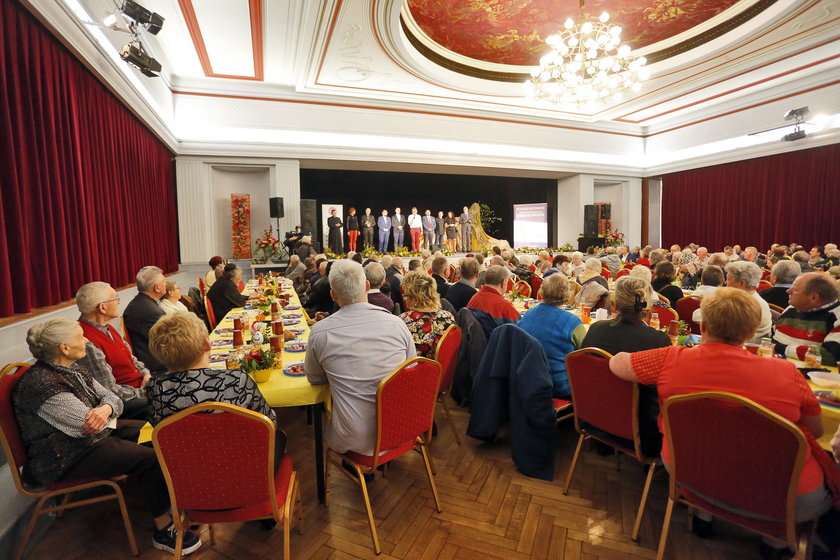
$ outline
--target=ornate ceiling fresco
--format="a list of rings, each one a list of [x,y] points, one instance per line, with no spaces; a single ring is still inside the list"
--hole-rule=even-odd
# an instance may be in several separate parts
[[[430,40],[449,51],[479,61],[506,65],[535,66],[546,50],[545,38],[561,29],[568,16],[580,20],[579,0],[407,0],[406,4],[416,25]],[[654,54],[654,61],[703,43],[696,38],[703,32],[705,41],[730,30],[776,0],[753,2],[751,7],[716,25],[718,33],[709,33],[716,26],[703,25],[743,0],[588,0],[583,11],[595,18],[604,10],[610,14],[611,22],[623,27],[622,40],[634,49],[650,46],[688,31],[682,42],[695,38],[682,48]]]

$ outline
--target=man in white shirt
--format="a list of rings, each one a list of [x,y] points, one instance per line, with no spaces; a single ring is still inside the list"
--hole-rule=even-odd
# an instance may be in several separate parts
[[[770,336],[772,327],[772,315],[768,304],[756,291],[762,276],[762,271],[755,263],[739,260],[730,263],[726,268],[727,286],[744,290],[748,293],[758,302],[761,309],[761,321],[754,336],[749,342],[760,342],[762,338]],[[702,321],[700,310],[696,310],[691,318],[698,323]]]
[[[407,219],[410,232],[412,247],[412,251],[418,252],[420,249],[422,238],[422,217],[419,215],[416,207],[412,207],[411,212]]]
[[[404,361],[416,356],[415,346],[411,335],[403,320],[368,302],[366,293],[370,286],[360,265],[354,261],[340,260],[334,262],[329,277],[331,297],[339,304],[340,310],[313,325],[308,342],[305,364],[307,378],[311,384],[330,383],[333,411],[324,433],[331,448],[338,453],[352,451],[362,454],[372,454],[375,443],[376,427],[376,393],[380,381]]]

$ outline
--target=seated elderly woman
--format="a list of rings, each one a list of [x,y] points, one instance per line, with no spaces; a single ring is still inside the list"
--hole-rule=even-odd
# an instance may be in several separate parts
[[[666,333],[650,327],[643,321],[653,306],[653,292],[649,282],[635,277],[627,276],[618,280],[615,285],[615,299],[616,317],[611,321],[599,321],[592,324],[582,342],[582,347],[596,347],[613,354],[621,352],[635,352],[671,346],[670,338]],[[638,416],[642,453],[653,458],[661,453],[662,436],[657,425],[659,413],[658,396],[655,385],[644,385],[640,386]],[[632,449],[632,443],[621,442]]]
[[[565,275],[555,274],[543,281],[540,290],[542,297],[542,303],[527,311],[517,325],[539,341],[546,353],[553,382],[553,398],[569,398],[570,392],[565,363],[566,355],[580,346],[586,332],[579,318],[561,308],[567,300],[569,282]]]
[[[169,512],[170,505],[167,487],[153,448],[136,444],[143,422],[139,420],[117,420],[124,407],[118,396],[104,387],[75,362],[86,355],[86,339],[79,323],[68,318],[60,318],[46,321],[32,327],[27,333],[27,344],[36,361],[21,377],[12,395],[15,414],[29,458],[24,474],[26,479],[43,484],[79,479],[131,475],[137,476],[156,527],[153,537],[153,547],[171,552],[175,550],[176,534]],[[201,546],[201,540],[191,532],[184,535],[184,553],[188,554]]]
[[[456,323],[454,317],[450,312],[441,309],[440,300],[435,280],[425,272],[417,270],[407,273],[402,281],[403,299],[408,310],[399,316],[406,324],[415,344],[417,356],[434,359],[438,342],[448,328]]]
[[[242,280],[242,271],[235,263],[230,263],[224,266],[223,274],[212,287],[208,291],[206,295],[212,306],[216,320],[220,321],[231,309],[244,306],[248,299],[247,297],[239,292],[237,285]]]
[[[172,314],[176,312],[187,312],[188,310],[186,306],[181,302],[181,292],[180,288],[176,282],[170,280],[166,282],[166,293],[160,301],[160,306],[166,314]]]
[[[612,307],[609,295],[609,286],[607,281],[601,274],[602,267],[600,259],[594,258],[587,259],[585,266],[585,271],[578,276],[581,287],[580,291],[576,294],[574,300],[576,304],[586,305],[593,310],[601,308],[605,308],[610,312]]]
[[[653,289],[668,301],[671,307],[674,308],[677,300],[683,297],[682,289],[672,283],[677,279],[677,268],[668,260],[657,263],[654,269],[655,278],[651,283]]]
[[[206,289],[209,289],[216,281],[219,275],[218,273],[218,269],[222,268],[223,262],[222,257],[218,256],[214,256],[208,262],[210,269],[204,276],[204,282]]]
[[[195,314],[180,312],[162,317],[150,330],[150,351],[166,366],[168,373],[153,376],[146,388],[149,404],[149,422],[154,426],[169,416],[198,403],[215,401],[231,404],[263,414],[276,422],[276,414],[267,404],[253,379],[241,370],[210,369],[210,343],[206,326]],[[275,460],[277,466],[284,453],[287,436],[278,429],[275,436]]]
[[[761,320],[761,311],[757,302],[747,292],[735,288],[723,287],[704,297],[701,307],[703,318],[701,329],[704,344],[691,348],[675,346],[634,353],[618,353],[610,361],[610,369],[620,378],[645,384],[656,384],[661,404],[671,396],[706,391],[724,391],[748,398],[789,420],[819,438],[823,432],[820,405],[801,374],[791,362],[775,359],[767,360],[742,349],[743,343],[752,337]],[[800,478],[796,506],[796,521],[815,519],[830,508],[832,498],[825,485],[823,472],[813,454],[807,454]],[[663,445],[662,457],[666,465],[671,463],[666,441]],[[695,524],[696,531],[708,534],[709,524]]]

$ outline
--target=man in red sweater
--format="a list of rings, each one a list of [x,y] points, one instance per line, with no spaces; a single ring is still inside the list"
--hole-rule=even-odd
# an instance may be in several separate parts
[[[502,297],[505,292],[510,274],[509,270],[505,266],[493,265],[485,272],[484,282],[478,291],[470,300],[466,307],[483,310],[492,316],[497,324],[514,323],[518,321],[519,314],[511,303]]]
[[[130,348],[120,334],[110,323],[119,316],[119,297],[114,289],[106,282],[92,282],[81,287],[76,294],[76,302],[81,314],[79,321],[87,340],[86,349],[86,356],[79,360],[78,364],[85,368],[106,388],[120,397],[124,404],[124,408],[121,418],[134,418],[145,419],[147,410],[147,401],[145,387],[150,377],[148,369],[133,354]]]

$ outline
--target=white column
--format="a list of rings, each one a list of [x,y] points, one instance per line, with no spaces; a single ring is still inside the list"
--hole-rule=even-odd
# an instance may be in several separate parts
[[[583,212],[584,205],[593,204],[594,200],[594,177],[587,175],[577,175],[558,180],[557,197],[557,245],[571,244],[576,250],[578,237],[583,231]]]
[[[212,255],[213,240],[212,235],[212,197],[210,181],[210,167],[204,162],[195,159],[179,157],[176,160],[176,173],[178,208],[178,221],[180,244],[180,258],[182,263],[193,263],[206,262]]]
[[[625,206],[622,210],[623,214],[623,222],[625,225],[625,244],[632,246],[640,244],[641,240],[642,191],[640,178],[629,178],[624,185],[624,196]]]

